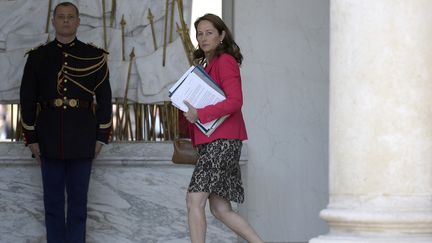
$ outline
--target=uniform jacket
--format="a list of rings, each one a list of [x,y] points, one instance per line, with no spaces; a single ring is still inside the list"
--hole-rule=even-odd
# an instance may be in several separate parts
[[[216,82],[224,92],[227,99],[214,105],[210,105],[203,108],[197,109],[198,117],[201,122],[205,123],[229,114],[229,117],[208,137],[205,135],[194,125],[190,126],[192,140],[195,145],[199,144],[208,143],[217,139],[234,139],[247,140],[247,133],[241,109],[243,102],[242,87],[239,66],[235,59],[230,54],[221,54],[220,56],[214,57],[204,70],[216,81]]]
[[[110,138],[112,113],[111,92],[107,62],[107,53],[103,50],[75,39],[70,44],[63,44],[55,40],[30,51],[24,70],[20,91],[21,119],[25,144],[38,143],[43,157],[57,159],[76,159],[93,158],[96,140],[108,144]],[[92,106],[92,103],[97,103],[97,106]]]

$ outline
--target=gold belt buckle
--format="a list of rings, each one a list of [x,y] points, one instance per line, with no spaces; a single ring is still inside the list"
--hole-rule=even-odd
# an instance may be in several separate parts
[[[59,107],[63,105],[63,100],[58,98],[54,100],[54,105],[55,107]]]
[[[78,105],[78,100],[76,99],[69,99],[69,106],[74,108],[75,107],[79,106]]]

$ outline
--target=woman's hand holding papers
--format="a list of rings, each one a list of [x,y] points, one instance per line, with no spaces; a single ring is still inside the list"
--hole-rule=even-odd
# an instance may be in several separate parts
[[[195,123],[198,119],[198,114],[196,108],[192,106],[189,102],[185,100],[184,103],[188,108],[188,111],[183,113],[186,119],[191,123]]]

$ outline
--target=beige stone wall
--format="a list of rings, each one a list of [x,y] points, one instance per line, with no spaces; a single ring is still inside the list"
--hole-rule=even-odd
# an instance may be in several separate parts
[[[328,88],[329,4],[327,0],[319,1],[312,0],[268,1],[235,0],[233,21],[234,25],[234,34],[244,56],[244,63],[241,69],[244,95],[244,113],[249,136],[249,159],[246,178],[247,192],[246,203],[242,209],[251,223],[267,242],[305,242],[312,237],[327,231],[327,226],[319,217],[319,211],[327,205],[328,189]]]

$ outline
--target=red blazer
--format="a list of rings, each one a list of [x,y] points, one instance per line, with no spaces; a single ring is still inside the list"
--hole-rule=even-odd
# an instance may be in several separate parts
[[[240,73],[239,66],[235,59],[229,54],[221,54],[220,56],[214,57],[204,70],[216,81],[216,82],[224,92],[226,96],[225,100],[214,105],[210,105],[203,108],[197,109],[199,120],[204,123],[208,122],[225,115],[230,114],[230,116],[208,137],[201,132],[194,124],[190,124],[191,137],[194,145],[212,142],[217,139],[234,139],[247,140],[247,133],[241,110],[243,102]]]

